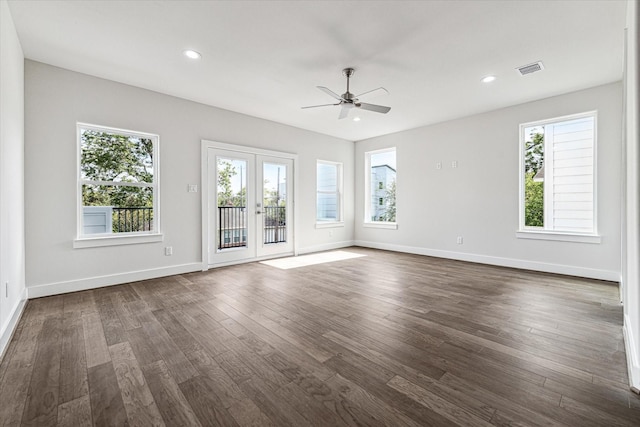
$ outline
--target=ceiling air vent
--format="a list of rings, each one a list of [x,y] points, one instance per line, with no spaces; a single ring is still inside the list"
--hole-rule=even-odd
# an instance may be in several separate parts
[[[521,74],[519,75],[523,76],[537,72],[542,71],[544,68],[543,63],[540,61],[533,63],[516,68],[516,70]]]

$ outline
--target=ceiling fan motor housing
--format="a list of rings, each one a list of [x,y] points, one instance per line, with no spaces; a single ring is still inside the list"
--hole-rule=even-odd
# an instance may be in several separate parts
[[[352,103],[352,101],[355,97],[349,90],[349,80],[351,76],[355,73],[355,69],[353,68],[346,68],[342,70],[343,76],[344,74],[347,78],[347,89],[345,93],[341,95],[345,103]]]

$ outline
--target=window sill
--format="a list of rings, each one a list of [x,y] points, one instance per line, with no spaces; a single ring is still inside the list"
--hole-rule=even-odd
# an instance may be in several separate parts
[[[367,228],[389,229],[394,229],[394,230],[398,228],[398,224],[394,222],[366,222],[362,225]]]
[[[328,221],[324,222],[318,222],[315,224],[315,228],[318,229],[329,228],[333,228],[344,227],[344,222],[340,221]]]
[[[542,231],[532,230],[521,230],[516,232],[516,237],[524,239],[547,240],[583,243],[601,244],[601,236],[594,234],[585,234],[565,232]]]
[[[78,238],[73,241],[73,248],[88,248],[95,247],[116,246],[132,244],[154,243],[163,241],[163,234],[158,233],[156,234],[132,234],[121,236],[110,236],[90,237]]]

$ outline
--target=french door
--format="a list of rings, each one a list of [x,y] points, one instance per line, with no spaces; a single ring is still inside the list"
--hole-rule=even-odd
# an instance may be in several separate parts
[[[269,257],[289,255],[293,254],[293,159],[274,155],[260,154],[248,151],[238,151],[213,147],[207,149],[208,225],[208,239],[207,246],[209,266],[230,264]]]

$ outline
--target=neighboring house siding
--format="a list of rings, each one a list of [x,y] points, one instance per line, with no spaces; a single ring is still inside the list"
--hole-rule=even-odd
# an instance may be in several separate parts
[[[545,133],[549,143],[547,147],[552,147],[552,157],[545,160],[547,164],[552,163],[553,173],[546,176],[547,184],[554,190],[550,192],[545,191],[552,199],[548,205],[552,212],[552,229],[559,229],[580,232],[592,232],[594,221],[593,215],[594,169],[594,117],[587,117],[547,127]]]

